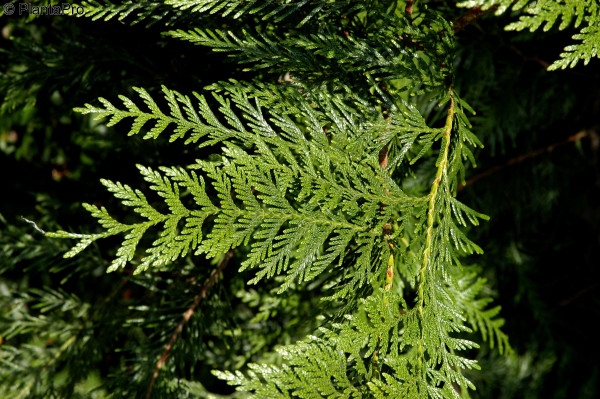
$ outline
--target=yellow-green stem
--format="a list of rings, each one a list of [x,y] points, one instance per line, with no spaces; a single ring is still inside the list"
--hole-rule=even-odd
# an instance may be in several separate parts
[[[444,129],[443,148],[443,152],[429,196],[429,203],[427,215],[427,226],[425,247],[422,264],[419,275],[418,298],[418,305],[417,303],[418,314],[421,319],[421,323],[423,326],[424,304],[425,306],[424,290],[426,279],[426,272],[430,262],[432,242],[433,227],[435,219],[435,208],[439,186],[442,179],[447,173],[447,164],[454,113],[454,108],[455,104],[452,89],[450,89],[450,103]],[[418,347],[418,367],[422,372],[423,366],[422,364],[424,356],[423,330],[421,327],[421,335]]]
[[[392,243],[388,242],[388,244],[390,248],[390,256],[388,260],[388,267],[386,272],[385,289],[386,291],[390,291],[391,287],[392,288],[394,272],[394,258],[393,254],[394,248]]]

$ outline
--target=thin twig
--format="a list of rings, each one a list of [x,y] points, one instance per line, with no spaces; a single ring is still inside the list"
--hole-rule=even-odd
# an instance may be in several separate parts
[[[473,22],[477,19],[483,16],[495,11],[498,7],[498,5],[496,5],[484,10],[480,7],[475,7],[467,11],[461,16],[454,21],[453,24],[455,34],[462,30],[465,27]]]
[[[224,269],[233,255],[233,251],[229,250],[223,259],[212,274],[209,279],[204,285],[201,290],[196,296],[191,306],[187,309],[178,325],[175,329],[160,358],[156,364],[145,398],[149,399],[151,394],[154,383],[161,368],[169,357],[171,349],[182,330],[184,326],[190,319],[195,312],[202,299],[206,296],[210,288],[214,285]]]
[[[21,216],[21,219],[30,224],[33,225],[34,229],[43,234],[46,235],[46,232],[37,225],[36,222],[33,221],[28,219],[23,216]]]
[[[562,307],[567,306],[575,300],[591,291],[592,291],[600,285],[600,282],[597,281],[593,283],[580,290],[576,293],[570,297],[561,301],[558,305],[557,307]]]
[[[550,63],[538,57],[534,56],[528,56],[522,53],[516,46],[510,44],[509,48],[522,58],[525,61],[529,61],[534,62],[540,65],[545,69],[547,69],[550,65]]]
[[[502,165],[498,165],[482,172],[467,180],[464,184],[460,184],[457,189],[459,191],[468,185],[470,185],[483,178],[498,172],[501,170],[513,165],[520,163],[526,160],[552,151],[556,148],[570,143],[577,140],[593,135],[593,130],[586,130],[575,134],[560,142],[556,143],[550,145],[519,156],[511,159]]]
[[[551,63],[540,58],[535,56],[530,56],[526,55],[522,52],[514,45],[507,46],[526,62],[533,62],[538,64],[542,67],[547,70]],[[587,77],[589,76],[585,73],[570,69],[565,70],[561,70],[560,73],[564,73],[577,76],[583,77]]]

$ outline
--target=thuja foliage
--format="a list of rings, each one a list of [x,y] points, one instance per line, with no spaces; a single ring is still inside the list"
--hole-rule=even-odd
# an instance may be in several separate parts
[[[179,337],[181,310],[192,297],[201,302],[213,285],[224,284],[259,313],[251,321],[272,317],[268,309],[294,310],[310,319],[287,340],[263,339],[249,330],[241,332],[203,318],[207,330],[234,336],[252,353],[223,361],[228,352],[213,343],[205,360],[218,378],[255,397],[370,397],[445,398],[466,397],[476,388],[468,374],[479,368],[476,350],[482,341],[502,355],[511,354],[499,307],[493,305],[482,270],[474,264],[482,249],[468,238],[472,227],[489,218],[456,197],[483,146],[470,122],[476,113],[469,105],[469,92],[457,80],[455,62],[461,30],[480,12],[495,7],[500,14],[510,6],[526,13],[508,28],[535,30],[562,17],[562,29],[575,17],[575,27],[587,22],[582,44],[557,61],[556,67],[572,66],[597,55],[595,2],[581,2],[574,11],[558,2],[464,2],[458,5],[472,8],[464,18],[456,8],[436,2],[356,1],[172,1],[158,2],[84,2],[87,18],[166,26],[163,40],[185,42],[187,52],[202,51],[197,45],[226,54],[247,73],[188,90],[149,85],[80,106],[74,111],[117,127],[126,126],[127,134],[182,149],[198,159],[187,164],[137,165],[141,180],[101,179],[101,183],[116,198],[111,209],[98,202],[83,205],[99,225],[87,233],[59,230],[46,236],[77,240],[64,257],[81,256],[107,238],[118,245],[107,271],[121,273],[132,269],[136,283],[154,293],[169,293],[169,307],[152,297],[131,307],[140,316],[127,322],[149,331],[159,325],[173,335],[158,332],[146,351],[131,368],[136,385],[143,382],[145,395],[206,395],[192,380],[194,371],[184,370],[177,380],[165,380],[162,387],[155,383],[164,363],[170,361],[171,337],[185,341],[182,352],[196,352],[204,336]],[[24,293],[15,311],[29,323],[16,323],[6,336],[52,327],[50,318],[28,316],[26,303],[35,303],[47,312],[60,307],[82,323],[78,326],[64,324],[62,345],[40,371],[48,370],[77,341],[94,339],[92,326],[118,325],[119,315],[88,307],[81,299],[58,290]],[[217,281],[228,262],[240,261],[234,278],[258,286],[255,290]],[[112,385],[123,395],[139,393],[115,376]],[[206,311],[225,315],[227,304],[206,303]],[[19,371],[18,352],[5,361]],[[105,308],[122,287],[109,289]],[[189,319],[199,302],[194,302],[182,321]],[[268,353],[274,344],[282,344],[275,355]],[[174,273],[175,277],[160,280],[160,273]],[[208,281],[200,289],[195,279]]]
[[[349,301],[341,320],[325,324],[315,335],[281,350],[285,366],[251,365],[251,374],[219,372],[218,376],[259,397],[387,396],[398,397],[458,397],[458,391],[475,388],[461,373],[478,365],[462,353],[478,345],[458,334],[478,328],[503,351],[508,345],[495,309],[486,309],[487,300],[475,301],[481,281],[461,265],[460,257],[482,252],[459,228],[477,224],[484,217],[455,198],[458,183],[464,181],[465,162],[474,162],[472,148],[481,144],[470,128],[467,112],[472,110],[452,87],[453,28],[437,11],[425,9],[408,12],[397,4],[375,2],[369,10],[354,2],[324,3],[286,12],[292,5],[258,3],[235,10],[232,3],[197,5],[191,12],[211,12],[226,6],[224,18],[235,11],[235,17],[259,16],[260,24],[235,33],[222,29],[171,30],[168,35],[230,53],[253,69],[269,68],[287,76],[286,82],[276,83],[230,81],[213,85],[211,97],[194,93],[190,96],[163,87],[164,107],[144,89],[136,88],[139,100],[120,96],[121,107],[101,97],[99,106],[88,105],[75,111],[109,119],[108,126],[131,119],[130,135],[143,133],[150,140],[171,129],[169,141],[184,140],[187,145],[211,146],[219,158],[182,167],[138,168],[151,189],[164,199],[164,208],[149,202],[143,192],[118,182],[103,180],[105,187],[142,218],[138,223],[119,223],[103,206],[83,205],[105,230],[94,234],[58,232],[49,236],[78,239],[77,245],[64,256],[72,257],[100,238],[121,234],[124,239],[108,271],[117,270],[133,259],[143,236],[152,228],[159,230],[139,262],[135,273],[166,265],[189,252],[214,258],[240,246],[251,246],[240,268],[257,270],[250,283],[284,274],[278,293],[295,284],[306,284],[327,271],[325,299]],[[424,155],[436,156],[432,185],[427,193],[410,192],[397,184]],[[409,99],[416,94],[447,110],[442,126],[429,125]],[[333,21],[341,21],[340,28],[332,29]]]

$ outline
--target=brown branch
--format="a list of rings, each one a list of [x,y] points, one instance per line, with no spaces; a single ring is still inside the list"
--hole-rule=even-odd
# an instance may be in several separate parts
[[[415,0],[407,0],[406,6],[405,8],[405,12],[410,16],[412,16],[414,1]]]
[[[480,7],[475,7],[467,11],[461,16],[454,21],[453,24],[455,34],[457,33],[473,22],[477,19],[483,16],[495,11],[498,7],[498,5],[496,5],[484,10]]]
[[[580,290],[576,293],[570,297],[561,301],[558,305],[558,307],[562,307],[567,306],[571,303],[576,300],[580,297],[592,291],[600,285],[600,282],[597,281],[593,283]]]
[[[525,61],[529,61],[534,62],[540,65],[545,69],[547,69],[550,65],[550,63],[538,57],[533,56],[533,57],[523,54],[518,48],[513,45],[510,45],[509,48],[515,52],[518,55]]]
[[[585,130],[573,135],[562,141],[533,151],[511,159],[502,165],[498,165],[482,172],[467,180],[465,183],[458,186],[457,191],[462,190],[465,186],[470,185],[483,178],[498,172],[508,167],[522,162],[526,160],[552,151],[556,148],[570,143],[577,140],[593,135],[593,130]]]
[[[380,150],[379,155],[379,162],[380,166],[384,169],[386,169],[388,165],[388,146],[387,144]]]
[[[160,358],[156,364],[153,374],[146,393],[145,398],[149,399],[151,394],[154,383],[161,368],[167,360],[170,354],[170,352],[176,340],[183,329],[184,326],[190,319],[195,312],[202,299],[206,297],[210,288],[214,285],[224,269],[233,255],[233,251],[229,250],[223,259],[212,274],[199,293],[195,297],[191,306],[187,309],[179,323],[172,334],[170,339],[162,353]]]

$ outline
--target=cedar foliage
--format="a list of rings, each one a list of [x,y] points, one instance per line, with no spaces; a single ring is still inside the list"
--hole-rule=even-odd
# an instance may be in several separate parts
[[[498,306],[493,306],[485,270],[476,263],[483,250],[468,237],[486,217],[458,195],[481,154],[482,142],[471,122],[477,119],[467,94],[482,89],[465,81],[455,61],[469,60],[466,45],[458,44],[467,18],[495,6],[498,13],[524,9],[526,13],[506,28],[536,30],[543,22],[547,31],[560,16],[563,30],[575,16],[575,28],[585,21],[584,36],[597,26],[595,2],[580,1],[574,9],[549,2],[496,2],[467,12],[436,2],[285,1],[174,0],[162,2],[85,2],[86,18],[123,21],[158,34],[163,43],[181,41],[186,53],[197,49],[192,44],[227,54],[233,64],[230,79],[199,76],[198,91],[190,91],[187,74],[159,86],[154,79],[75,108],[77,113],[94,117],[87,128],[104,135],[93,119],[158,144],[151,148],[142,140],[133,152],[143,181],[113,170],[114,178],[106,179],[100,166],[97,173],[114,200],[92,198],[83,206],[97,223],[75,232],[55,228],[56,221],[37,218],[52,239],[39,244],[24,236],[25,248],[8,246],[11,271],[30,250],[43,265],[51,264],[73,288],[79,276],[106,284],[101,302],[42,281],[22,292],[13,284],[5,298],[10,310],[4,315],[2,361],[9,366],[2,376],[9,398],[89,395],[127,397],[208,396],[205,385],[232,396],[321,398],[326,397],[366,397],[449,398],[474,396],[478,376],[493,372],[478,365],[476,349],[482,344],[508,360],[491,356],[498,364],[522,361],[510,348]],[[25,79],[37,80],[38,69],[31,67],[10,72],[24,80],[17,84],[4,77],[6,106],[36,112],[32,102],[44,94],[32,93]],[[586,65],[597,53],[598,40],[591,34],[549,68],[574,66],[581,57]],[[98,279],[99,248],[112,255],[110,264],[100,268],[121,276]],[[84,65],[71,69],[75,81],[91,82]],[[235,394],[208,376],[210,372],[237,389]],[[56,238],[77,240],[68,252]],[[58,251],[81,262],[57,261]],[[6,235],[20,236],[18,227],[8,226]],[[15,53],[14,65],[31,65]],[[479,7],[479,2],[462,2],[460,6]],[[488,136],[492,149],[503,144]],[[102,93],[99,86],[83,99]],[[474,104],[487,105],[475,93]],[[54,50],[57,57],[74,55]],[[112,52],[113,41],[103,44]],[[130,169],[135,161],[120,164]]]

